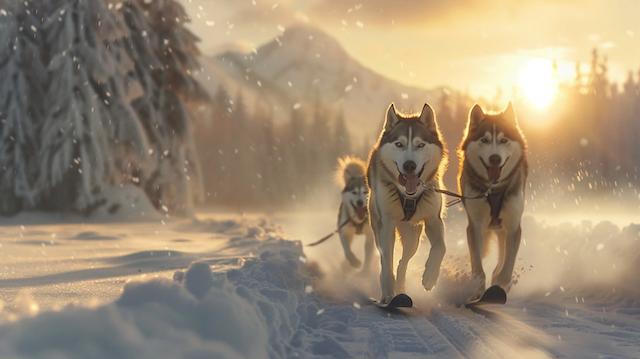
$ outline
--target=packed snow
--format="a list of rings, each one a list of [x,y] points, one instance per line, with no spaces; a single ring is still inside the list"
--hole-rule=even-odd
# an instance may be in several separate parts
[[[222,210],[199,211],[192,219],[176,219],[153,212],[145,219],[107,223],[99,212],[88,218],[27,212],[1,221],[0,257],[4,266],[1,279],[3,308],[0,317],[0,357],[23,358],[298,358],[549,358],[637,358],[640,351],[640,299],[637,275],[640,265],[640,224],[620,226],[608,221],[549,225],[527,214],[523,220],[523,240],[507,305],[472,311],[460,305],[468,299],[470,283],[464,233],[465,213],[452,209],[446,220],[448,250],[437,286],[430,294],[419,288],[419,277],[428,249],[428,240],[413,260],[407,286],[416,308],[389,313],[371,305],[368,298],[380,296],[376,267],[370,274],[347,268],[337,237],[316,247],[303,246],[332,231],[337,214],[332,211],[288,212],[273,214],[231,214]],[[354,249],[362,256],[363,241],[356,238]],[[490,273],[493,257],[484,266]]]

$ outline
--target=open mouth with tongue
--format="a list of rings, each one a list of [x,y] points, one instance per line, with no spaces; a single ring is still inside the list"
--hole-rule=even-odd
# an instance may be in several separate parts
[[[416,193],[418,185],[420,181],[419,178],[422,173],[424,169],[424,166],[419,173],[414,173],[404,174],[399,172],[398,178],[398,182],[404,187],[405,187],[405,191],[407,195],[412,195]]]
[[[490,183],[496,184],[500,181],[501,171],[504,166],[507,162],[509,158],[507,156],[507,158],[502,166],[498,165],[492,165],[488,166],[484,161],[482,158],[480,158],[482,163],[485,167],[487,171],[487,176]]]
[[[363,220],[365,217],[367,213],[367,209],[366,206],[358,206],[351,203],[354,208],[356,212],[356,217],[357,215],[358,219]]]

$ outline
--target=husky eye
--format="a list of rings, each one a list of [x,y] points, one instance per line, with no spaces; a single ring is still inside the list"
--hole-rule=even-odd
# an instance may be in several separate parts
[[[355,195],[357,195],[357,191],[352,191],[351,193]]]
[[[403,144],[399,141],[394,143],[396,144],[395,145],[398,147],[403,147]]]
[[[503,138],[500,142],[501,144],[505,144],[509,142],[509,140],[505,138]]]
[[[420,148],[424,148],[426,144],[425,143],[421,143],[416,147]]]
[[[490,141],[486,138],[481,138],[480,141],[481,143],[485,143],[485,144],[489,142]]]

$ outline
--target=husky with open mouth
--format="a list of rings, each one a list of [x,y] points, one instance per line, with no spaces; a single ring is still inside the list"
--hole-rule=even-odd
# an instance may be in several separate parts
[[[367,209],[367,198],[369,193],[364,176],[366,164],[361,160],[355,157],[348,157],[339,160],[339,168],[336,174],[336,180],[344,187],[341,194],[342,200],[338,215],[339,236],[346,258],[352,267],[359,268],[362,264],[352,251],[351,246],[355,235],[365,234],[365,251],[364,264],[361,268],[366,271],[370,269],[374,252],[375,246]]]
[[[369,157],[367,168],[367,182],[370,192],[368,207],[370,215],[370,221],[381,258],[381,271],[380,280],[382,291],[381,303],[387,303],[397,294],[405,292],[405,280],[408,263],[418,249],[420,233],[424,230],[431,244],[431,248],[422,279],[422,284],[426,290],[430,290],[435,284],[439,275],[440,266],[445,253],[442,195],[426,188],[444,188],[441,179],[447,163],[447,154],[432,107],[425,104],[420,114],[406,115],[396,111],[394,104],[390,104],[381,134]],[[393,273],[393,256],[397,230],[404,250],[397,269],[397,279]]]
[[[491,187],[490,194],[482,199],[468,199],[463,202],[468,217],[467,238],[470,256],[472,276],[479,281],[478,296],[485,290],[485,275],[482,265],[482,259],[488,252],[489,240],[494,234],[497,239],[499,252],[498,263],[492,275],[492,285],[500,285],[508,291],[521,238],[521,229],[520,224],[524,206],[524,193],[528,171],[526,155],[526,141],[519,127],[512,104],[510,102],[506,109],[499,113],[491,114],[485,113],[480,106],[475,105],[470,112],[464,137],[459,147],[460,169],[458,177],[459,191],[465,197],[475,197],[484,193]]]

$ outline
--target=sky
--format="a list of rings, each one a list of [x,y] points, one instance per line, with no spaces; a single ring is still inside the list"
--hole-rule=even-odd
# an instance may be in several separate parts
[[[631,69],[636,79],[640,71],[640,1],[633,0],[386,0],[181,0],[193,20],[190,27],[201,40],[200,49],[205,54],[210,55],[231,49],[249,52],[279,35],[291,25],[301,22],[317,27],[334,36],[351,56],[370,69],[404,84],[425,88],[448,86],[475,96],[493,98],[498,87],[508,96],[517,87],[545,100],[541,94],[551,81],[551,63],[555,59],[558,65],[558,74],[561,80],[574,78],[576,61],[587,71],[593,47],[607,57],[610,77],[622,83]]]

